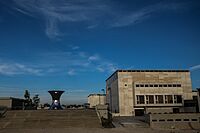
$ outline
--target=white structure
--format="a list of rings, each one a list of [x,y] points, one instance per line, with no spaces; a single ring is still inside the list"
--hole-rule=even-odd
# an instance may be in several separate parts
[[[106,101],[106,95],[104,94],[90,94],[88,97],[88,103],[90,104],[90,108],[95,108],[97,104],[98,105],[105,105]]]
[[[192,90],[190,74],[189,70],[118,70],[112,74],[106,81],[106,98],[108,105],[109,103],[109,108],[110,112],[114,115],[125,116],[130,116],[141,115],[145,113],[160,113],[179,112],[184,105],[184,100],[192,100]]]

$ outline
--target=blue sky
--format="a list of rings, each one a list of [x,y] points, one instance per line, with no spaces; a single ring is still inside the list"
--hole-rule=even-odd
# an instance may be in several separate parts
[[[99,93],[102,88],[105,88],[105,79],[117,69],[190,69],[191,73],[193,88],[200,87],[200,16],[200,4],[199,0],[56,0],[5,0],[0,2],[0,96],[6,96],[23,97],[24,89],[29,89],[32,95],[39,94],[42,102],[49,102],[51,99],[47,91],[53,89],[61,89],[66,91],[61,99],[65,103],[81,103],[86,102],[88,93]]]

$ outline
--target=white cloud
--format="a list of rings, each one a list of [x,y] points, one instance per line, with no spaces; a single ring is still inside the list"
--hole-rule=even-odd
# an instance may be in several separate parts
[[[99,55],[91,55],[93,56],[89,56],[88,60],[91,61],[96,61],[100,59]]]
[[[71,48],[72,50],[76,50],[80,49],[80,47],[76,45],[68,45],[70,49]]]
[[[67,73],[67,74],[71,76],[76,75],[76,73],[74,69],[69,70]]]
[[[105,72],[105,69],[103,67],[99,66],[98,65],[97,70],[100,72]]]
[[[52,19],[47,19],[46,22],[46,28],[45,32],[48,37],[52,39],[54,39],[60,36],[61,36],[61,34],[59,30],[58,29],[57,20],[50,18]]]
[[[58,37],[62,35],[58,27],[59,23],[68,22],[78,22],[94,20],[99,16],[95,14],[98,13],[100,16],[100,14],[104,14],[109,8],[106,4],[102,3],[101,0],[86,0],[82,1],[78,0],[74,1],[72,0],[68,1],[62,0],[55,1],[47,0],[37,0],[33,1],[27,0],[13,0],[13,1],[16,5],[16,7],[10,7],[17,11],[25,15],[26,15],[37,18],[42,18],[46,23],[46,27],[45,31],[47,36],[50,38],[54,38]]]
[[[117,65],[114,64],[110,62],[102,62],[95,68],[100,72],[105,72],[112,73],[118,69]]]
[[[0,74],[5,75],[11,75],[9,76],[23,74],[35,75],[39,76],[37,75],[41,75],[41,70],[39,69],[37,69],[23,65],[24,64],[14,63],[0,63]]]
[[[90,25],[86,28],[89,29],[93,29],[97,27],[99,25],[97,24],[92,24],[94,25]]]
[[[120,27],[137,24],[150,17],[155,13],[167,10],[175,11],[181,8],[186,7],[183,3],[177,3],[173,2],[169,3],[165,3],[163,2],[141,8],[137,10],[132,10],[128,12],[125,12],[117,8],[113,1],[91,0],[68,0],[70,1],[60,0],[55,1],[49,0],[11,0],[16,4],[10,8],[14,10],[25,15],[39,19],[43,20],[45,22],[46,26],[45,32],[48,37],[52,39],[58,38],[64,35],[59,29],[59,25],[63,23],[67,25],[73,23],[80,22],[84,22],[85,28],[89,29],[93,29],[102,25],[105,27]]]
[[[191,71],[199,70],[200,69],[200,65],[196,65],[191,67],[190,68]]]
[[[176,10],[184,7],[184,4],[182,3],[159,3],[157,4],[148,6],[143,8],[136,11],[134,11],[127,14],[129,15],[120,15],[118,16],[118,20],[112,24],[112,27],[122,27],[136,24],[141,22],[145,20],[146,19],[150,18],[154,13],[163,11],[167,10],[171,10],[175,11]]]
[[[80,73],[91,72],[99,72],[110,73],[116,70],[117,66],[117,65],[105,59],[99,55],[98,54],[94,54],[92,55],[84,51],[72,50],[73,51],[61,52],[50,52],[34,55],[34,62],[18,63],[19,62],[0,60],[0,74],[7,75],[34,75],[38,76],[57,75],[69,75],[71,76],[76,75]]]
[[[75,51],[70,52],[72,53],[67,52],[59,53],[50,53],[43,56],[44,58],[42,60],[48,60],[48,63],[46,64],[54,64],[54,66],[52,67],[63,69],[68,69],[68,75],[76,75],[77,73],[86,72],[93,72],[91,71],[104,72],[109,73],[115,71],[117,67],[115,66],[118,66],[113,63],[104,59],[97,54],[91,55],[85,52]],[[44,61],[40,61],[42,62]],[[47,58],[49,59],[46,59]]]
[[[72,50],[76,50],[80,48],[79,46],[76,46],[72,47]]]

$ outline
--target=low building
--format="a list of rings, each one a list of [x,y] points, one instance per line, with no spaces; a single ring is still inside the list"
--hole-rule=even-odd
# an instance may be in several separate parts
[[[0,106],[7,107],[9,109],[15,110],[19,110],[24,108],[24,99],[9,97],[0,97]]]
[[[88,97],[88,103],[90,108],[95,108],[97,104],[98,105],[105,105],[106,101],[106,95],[104,94],[90,94]]]
[[[106,100],[109,105],[109,110],[113,115],[124,116],[133,116],[146,114],[151,113],[178,113],[184,106],[184,101],[188,101],[193,100],[192,87],[190,75],[190,70],[118,70],[112,74],[106,81]]]

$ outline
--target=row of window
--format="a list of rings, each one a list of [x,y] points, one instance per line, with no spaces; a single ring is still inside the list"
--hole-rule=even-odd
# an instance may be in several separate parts
[[[163,104],[163,103],[167,104],[171,104],[176,103],[174,104],[182,103],[182,96],[180,95],[144,95],[146,96],[142,95],[138,95],[136,96],[137,100],[137,104]]]
[[[152,119],[152,122],[159,122],[157,121],[162,122],[168,121],[169,122],[176,121],[180,121],[178,122],[182,121],[182,119],[168,119],[164,120],[166,119],[162,119],[156,120],[158,119]],[[192,120],[188,119],[183,119],[183,121],[187,121],[185,122],[192,121],[198,121],[198,119],[190,119]]]
[[[181,87],[181,84],[136,84],[136,87]]]

